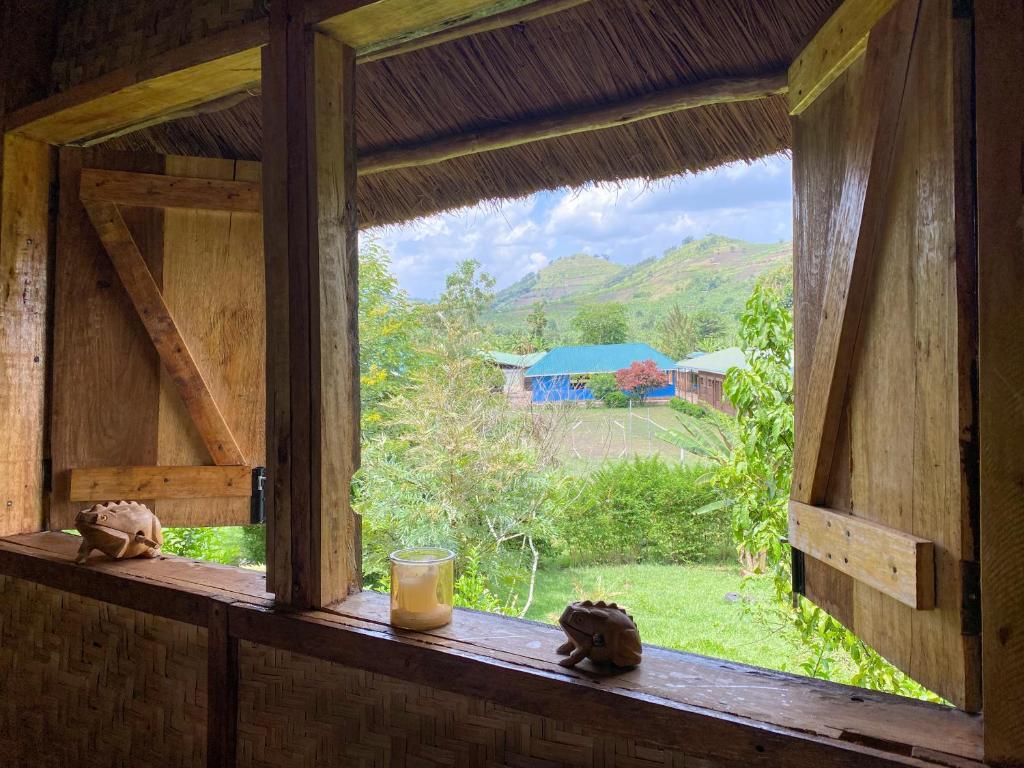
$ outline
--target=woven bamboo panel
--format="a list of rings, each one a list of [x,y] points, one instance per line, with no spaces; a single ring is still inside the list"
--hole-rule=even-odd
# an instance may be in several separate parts
[[[100,0],[71,0],[64,11],[52,73],[53,89],[58,91],[117,69],[265,15],[267,6],[264,0]]]
[[[0,765],[9,768],[57,766],[204,766],[206,733],[206,630],[103,603],[0,575]]]
[[[488,702],[245,642],[240,647],[238,762],[240,768],[328,766],[400,766],[408,768],[427,766],[546,768],[561,766],[604,768],[711,768],[712,764],[651,743],[594,731],[578,724],[555,721]]]

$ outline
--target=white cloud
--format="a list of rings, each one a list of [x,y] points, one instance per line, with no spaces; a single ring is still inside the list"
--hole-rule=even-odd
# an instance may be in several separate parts
[[[401,285],[415,297],[434,298],[443,287],[444,275],[463,259],[475,258],[496,278],[499,289],[563,256],[581,252],[606,255],[629,264],[661,253],[688,236],[699,237],[711,232],[764,243],[792,237],[790,161],[782,155],[752,164],[736,163],[707,172],[651,183],[636,179],[616,184],[591,184],[578,189],[542,193],[496,205],[484,204],[424,218],[404,225],[368,231],[392,254],[394,270]]]

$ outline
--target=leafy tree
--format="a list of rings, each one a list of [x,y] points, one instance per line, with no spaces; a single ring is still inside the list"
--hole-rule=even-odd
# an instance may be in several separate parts
[[[698,344],[700,337],[697,326],[693,318],[682,310],[679,305],[675,303],[657,324],[658,348],[676,360],[683,359],[698,349]]]
[[[545,310],[546,304],[542,301],[538,301],[533,304],[529,313],[526,318],[527,328],[531,337],[535,340],[538,347],[543,347],[549,322]]]
[[[731,457],[718,474],[718,486],[726,490],[726,503],[731,507],[734,536],[741,554],[755,556],[752,561],[761,561],[775,583],[776,603],[761,607],[758,617],[767,624],[779,626],[787,622],[794,623],[811,653],[802,665],[807,675],[934,700],[935,696],[896,669],[824,611],[801,597],[793,606],[790,573],[790,546],[781,542],[787,531],[787,509],[790,492],[794,438],[792,360],[793,332],[792,317],[784,294],[775,288],[771,280],[761,280],[755,288],[742,315],[740,335],[749,365],[748,370],[732,369],[725,379],[724,391],[737,409],[737,437]],[[844,676],[841,669],[853,667],[852,675]]]
[[[614,394],[620,394],[620,390],[614,374],[608,373],[601,373],[590,376],[588,387],[591,393],[596,400],[603,401],[607,405],[607,399]]]
[[[413,343],[417,325],[414,307],[390,271],[390,258],[386,251],[377,244],[372,242],[360,248],[359,263],[360,390],[362,406],[362,424],[364,432],[372,432],[379,424],[381,416],[379,409],[382,402],[395,393],[404,381],[403,377],[417,362],[418,354]]]
[[[615,380],[618,388],[627,394],[643,402],[650,392],[668,385],[670,381],[670,374],[659,370],[656,363],[652,360],[634,361],[629,367],[621,369],[615,372]]]
[[[468,350],[480,347],[475,336],[466,337],[461,326],[452,326],[447,333],[434,339],[431,363],[411,373],[408,390],[398,393],[384,405],[389,431],[364,443],[362,468],[356,478],[356,508],[363,515],[364,569],[368,582],[380,584],[387,572],[387,553],[397,548],[429,543],[450,547],[466,558],[472,553],[491,590],[506,607],[525,589],[522,612],[529,608],[540,557],[537,540],[548,535],[557,504],[558,479],[548,461],[554,452],[544,445],[545,434],[528,411],[513,407],[504,394],[491,390],[491,366]]]
[[[626,343],[630,332],[627,310],[625,306],[619,303],[585,305],[581,307],[570,322],[579,344],[605,344]]]
[[[436,306],[436,310],[448,325],[460,324],[464,327],[477,327],[482,313],[493,303],[495,281],[493,277],[480,269],[482,264],[471,258],[458,263],[453,271],[446,276],[445,287]]]

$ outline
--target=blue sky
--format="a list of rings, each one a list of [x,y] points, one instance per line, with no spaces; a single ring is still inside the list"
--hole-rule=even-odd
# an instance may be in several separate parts
[[[444,276],[462,259],[475,258],[496,278],[499,290],[561,257],[577,253],[606,254],[617,262],[630,264],[662,253],[688,236],[699,237],[712,232],[757,242],[775,242],[792,238],[792,192],[790,159],[779,155],[752,164],[736,163],[695,175],[682,176],[648,184],[641,180],[538,193],[525,198],[499,203],[485,203],[416,220],[403,225],[367,230],[362,237],[376,240],[390,252],[398,283],[414,298],[433,299],[443,290]]]

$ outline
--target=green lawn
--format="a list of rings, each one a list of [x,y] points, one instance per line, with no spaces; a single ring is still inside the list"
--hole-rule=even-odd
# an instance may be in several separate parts
[[[768,668],[799,672],[798,661],[806,656],[793,629],[770,631],[745,609],[741,600],[730,601],[726,596],[735,592],[754,600],[771,600],[770,585],[766,579],[741,592],[741,578],[735,566],[691,566],[632,565],[576,568],[542,571],[538,576],[535,600],[526,617],[554,624],[567,602],[582,599],[614,601],[628,609],[636,621],[644,642]]]

